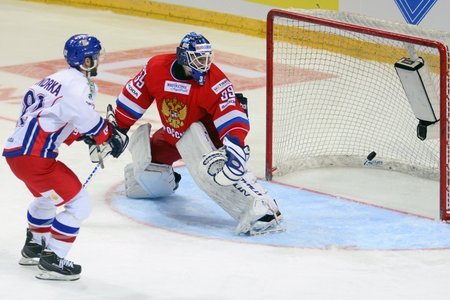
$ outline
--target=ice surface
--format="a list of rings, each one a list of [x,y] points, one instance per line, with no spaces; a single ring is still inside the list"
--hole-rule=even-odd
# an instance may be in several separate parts
[[[233,221],[207,199],[177,195],[161,202],[143,202],[143,206],[153,206],[147,211],[116,198],[123,183],[123,168],[131,159],[125,152],[118,160],[107,159],[105,169],[97,172],[87,187],[94,204],[93,213],[84,224],[68,258],[83,265],[82,279],[74,282],[48,282],[35,279],[36,269],[21,266],[17,263],[25,237],[26,211],[31,196],[24,186],[11,173],[4,160],[0,165],[0,178],[3,194],[0,204],[0,221],[3,228],[0,232],[0,299],[133,299],[206,299],[405,299],[448,298],[448,283],[450,279],[450,257],[448,228],[437,222],[302,190],[271,184],[266,186],[278,199],[285,215],[288,231],[284,234],[248,239],[232,236]],[[0,67],[62,59],[62,44],[72,33],[93,33],[102,40],[108,53],[177,43],[180,37],[190,30],[200,31],[213,41],[217,49],[264,60],[266,41],[237,34],[192,26],[118,15],[105,11],[95,11],[9,0],[2,0],[0,4],[0,35],[2,39]],[[17,74],[0,70],[0,140],[4,141],[12,130],[20,109],[19,103],[25,90],[38,79],[29,74]],[[264,127],[264,87],[243,92],[254,102],[250,114],[253,126],[249,141],[252,146],[251,168],[258,176],[262,176],[264,142],[261,138]],[[89,161],[86,146],[81,144],[69,148],[62,146],[60,158],[75,171],[83,183],[94,167]],[[312,187],[327,190],[323,178],[331,173],[312,173],[290,181],[300,180]],[[114,103],[115,97],[101,92],[96,107],[103,113],[108,103]],[[367,196],[374,202],[373,192],[364,196],[364,190],[358,190],[357,201]],[[336,180],[335,184],[351,184],[354,179]],[[189,192],[189,187],[184,184],[179,190]],[[182,182],[189,182],[189,177],[185,175]]]

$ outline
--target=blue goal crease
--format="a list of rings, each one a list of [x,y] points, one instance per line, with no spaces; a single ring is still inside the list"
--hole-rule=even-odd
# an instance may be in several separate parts
[[[233,233],[237,223],[222,209],[202,191],[196,185],[185,167],[177,168],[182,177],[179,188],[173,195],[159,199],[132,199],[125,197],[122,184],[111,197],[111,202],[114,208],[133,219],[143,223],[190,235],[234,241],[244,243],[250,243],[277,246],[324,249],[335,248],[364,250],[450,249],[450,226],[444,223],[356,202],[275,183],[263,181],[259,181],[277,201],[284,218],[283,223],[287,230],[282,233],[269,234],[257,236],[240,236]]]

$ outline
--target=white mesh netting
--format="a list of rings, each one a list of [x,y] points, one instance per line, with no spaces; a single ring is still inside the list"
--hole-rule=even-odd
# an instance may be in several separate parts
[[[370,31],[361,33],[348,29],[341,29],[326,25],[320,25],[303,20],[284,17],[275,17],[273,35],[274,44],[273,63],[273,165],[276,169],[274,176],[279,176],[306,168],[333,166],[363,167],[369,153],[374,151],[378,154],[372,162],[373,167],[394,170],[418,176],[439,180],[439,123],[429,128],[429,137],[424,141],[417,139],[416,130],[418,122],[407,99],[393,64],[403,57],[422,56],[438,101],[440,96],[439,53],[436,48],[409,44],[389,38],[372,35]],[[446,44],[450,39],[450,33],[425,30],[412,25],[399,24],[347,13],[316,10],[308,10],[301,13],[346,23],[440,41]],[[439,116],[439,104],[434,106]]]

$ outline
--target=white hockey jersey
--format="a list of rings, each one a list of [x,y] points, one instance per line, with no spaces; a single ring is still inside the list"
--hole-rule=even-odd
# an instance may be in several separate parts
[[[28,155],[50,158],[55,158],[58,154],[58,148],[74,131],[84,135],[96,136],[105,128],[105,120],[94,110],[94,102],[97,92],[97,86],[80,72],[72,67],[50,75],[30,87],[24,97],[22,111],[13,133],[8,139],[4,148],[3,156],[10,157]]]

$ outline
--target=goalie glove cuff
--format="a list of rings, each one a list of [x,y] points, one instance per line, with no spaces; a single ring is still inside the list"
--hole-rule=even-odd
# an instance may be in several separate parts
[[[250,155],[250,150],[249,146],[241,147],[238,138],[233,136],[227,135],[223,140],[224,147],[227,158],[226,166],[229,168],[231,173],[236,174],[245,173],[246,165]]]
[[[213,178],[215,183],[222,186],[229,186],[239,181],[246,172],[246,165],[249,155],[249,146],[241,147],[236,137],[224,137],[224,148],[221,150],[214,151],[204,156],[203,160],[203,164],[206,168],[209,175]]]

